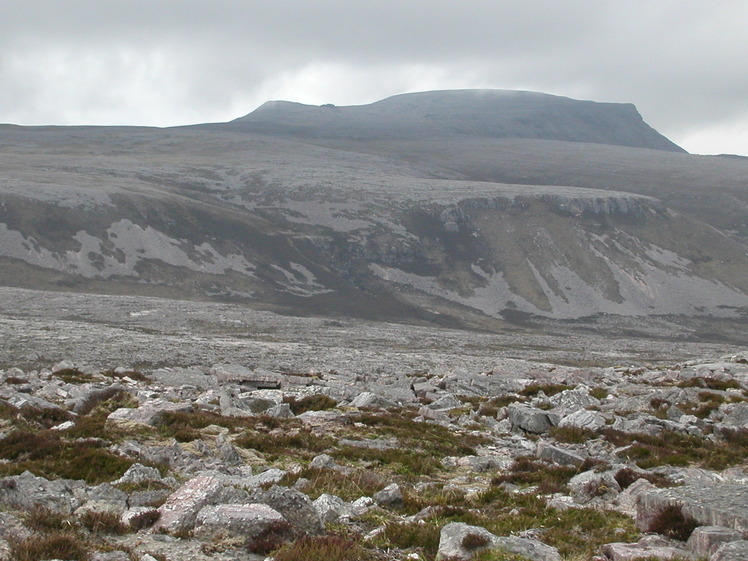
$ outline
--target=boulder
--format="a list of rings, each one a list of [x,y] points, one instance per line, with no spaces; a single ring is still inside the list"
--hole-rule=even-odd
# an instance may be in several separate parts
[[[170,533],[174,533],[189,530],[193,527],[198,513],[203,507],[207,506],[220,494],[222,487],[220,483],[216,478],[208,476],[198,476],[188,481],[168,497],[167,501],[159,508],[160,518],[154,527],[154,531],[162,531]]]
[[[467,561],[478,551],[488,548],[492,546],[496,537],[486,529],[478,526],[471,526],[467,524],[459,522],[447,523],[441,530],[436,561]]]
[[[346,503],[337,496],[325,493],[321,495],[312,503],[319,517],[323,524],[335,523],[342,517],[350,515],[350,509]]]
[[[558,425],[559,419],[558,415],[539,409],[522,405],[513,404],[507,407],[508,417],[513,429],[520,429],[530,433],[539,434],[545,433],[551,428]]]
[[[693,517],[701,526],[721,526],[733,529],[745,535],[748,531],[748,486],[737,484],[705,484],[687,484],[682,486],[648,492],[641,495],[637,508],[636,526],[643,530],[649,528],[655,516],[667,505],[681,505],[684,515]]]
[[[317,512],[308,496],[294,489],[274,485],[268,491],[257,490],[251,495],[250,500],[255,503],[259,503],[267,505],[279,512],[296,530],[309,535],[320,535],[323,531],[323,525]]]
[[[286,535],[287,539],[291,539],[291,526],[281,514],[272,508],[264,504],[224,504],[220,505],[203,507],[197,515],[194,530],[194,535],[199,538],[208,539],[227,537],[241,537],[250,542],[271,531]]]
[[[41,507],[65,514],[70,514],[82,504],[79,496],[85,488],[85,483],[81,481],[67,480],[62,479],[50,481],[42,477],[38,477],[27,471],[20,475],[0,478],[0,504],[23,510],[29,510],[35,507]]]
[[[597,472],[593,470],[589,470],[573,477],[568,484],[571,496],[579,503],[583,504],[588,503],[596,499],[608,500],[614,497],[620,493],[621,488],[614,476],[615,472],[611,470],[603,472]]]
[[[363,392],[351,401],[351,406],[357,408],[385,408],[398,406],[394,401],[393,401],[384,397],[371,392]]]
[[[605,418],[598,412],[586,410],[578,410],[562,418],[558,426],[564,428],[574,428],[597,431],[605,426]]]
[[[441,530],[438,550],[436,558],[437,561],[468,561],[476,552],[486,549],[493,549],[521,556],[531,561],[561,561],[561,557],[556,549],[536,540],[511,536],[507,537],[498,537],[481,527],[468,525],[464,523],[455,522],[445,525]]]
[[[742,537],[740,533],[733,529],[720,526],[702,526],[695,529],[692,533],[687,543],[687,548],[698,556],[703,557],[707,557],[715,553],[722,544],[741,540]]]
[[[380,506],[392,508],[399,508],[403,506],[404,502],[402,492],[400,488],[396,483],[392,483],[377,493],[373,497],[374,501]]]
[[[748,541],[744,540],[723,544],[709,559],[709,561],[748,561]]]
[[[585,458],[579,454],[545,442],[541,442],[538,446],[536,455],[541,459],[557,464],[566,465],[580,465],[584,462]]]
[[[166,412],[181,412],[190,411],[193,407],[188,403],[176,403],[160,399],[146,401],[137,408],[118,408],[107,417],[107,422],[125,426],[136,425],[141,425],[156,426]]]

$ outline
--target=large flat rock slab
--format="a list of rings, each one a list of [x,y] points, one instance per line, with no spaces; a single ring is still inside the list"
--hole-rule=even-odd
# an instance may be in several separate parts
[[[715,484],[711,485],[689,485],[653,491],[645,493],[640,497],[637,507],[637,527],[643,530],[647,529],[656,515],[667,505],[678,505],[682,506],[684,514],[689,515],[698,521],[700,525],[709,526],[721,526],[734,529],[741,533],[744,537],[748,537],[748,485],[734,484]]]

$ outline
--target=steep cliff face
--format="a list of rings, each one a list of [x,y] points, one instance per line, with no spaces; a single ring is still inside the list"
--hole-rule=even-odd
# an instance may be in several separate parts
[[[177,129],[75,128],[33,129],[0,126],[0,284],[44,289],[143,294],[196,299],[228,299],[245,305],[299,314],[343,314],[380,319],[494,327],[504,319],[527,315],[569,320],[602,314],[637,316],[656,314],[740,317],[748,307],[748,257],[739,237],[699,221],[700,215],[643,194],[645,186],[670,185],[672,167],[658,175],[656,163],[663,154],[699,170],[700,158],[661,149],[603,146],[627,165],[608,171],[597,190],[593,172],[612,160],[596,159],[602,145],[554,140],[553,146],[573,146],[550,168],[537,151],[525,160],[491,152],[496,146],[534,146],[549,140],[483,139],[477,135],[478,109],[485,101],[506,103],[511,94],[443,93],[432,96],[401,96],[382,101],[365,123],[393,133],[409,130],[406,140],[344,140],[360,119],[356,110],[341,130],[305,120],[308,108],[265,108],[260,111],[277,130],[263,135],[234,124]],[[584,109],[559,118],[557,132],[587,134],[574,120],[599,110],[604,117],[591,128],[602,132],[599,122],[630,121],[632,108],[568,101],[572,108],[581,103]],[[712,164],[707,174],[719,187],[709,195],[718,200],[727,184],[733,194],[744,192],[740,181],[730,183],[736,163]],[[307,128],[301,138],[277,133],[278,123]],[[533,99],[557,109],[567,102],[521,94],[513,101]],[[511,132],[533,129],[517,108]],[[585,186],[571,186],[562,179],[584,178],[579,170],[591,170]],[[490,178],[501,173],[520,181],[511,184]],[[561,178],[539,181],[558,167]],[[499,126],[486,117],[485,135]],[[308,136],[315,127],[329,138]],[[395,115],[406,125],[397,129]]]

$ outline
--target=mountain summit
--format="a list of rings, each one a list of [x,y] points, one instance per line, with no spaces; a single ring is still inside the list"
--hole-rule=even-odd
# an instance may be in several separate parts
[[[412,139],[453,136],[538,139],[605,144],[680,152],[684,151],[644,122],[634,105],[577,100],[535,92],[496,90],[457,90],[400,94],[368,105],[339,107],[330,104],[317,106],[281,101],[268,102],[253,112],[232,122],[230,126],[247,131],[316,138],[369,140],[380,139]]]

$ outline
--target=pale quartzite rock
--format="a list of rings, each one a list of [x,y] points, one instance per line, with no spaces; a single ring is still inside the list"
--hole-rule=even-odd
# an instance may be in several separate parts
[[[748,561],[748,541],[742,540],[722,545],[709,559],[709,561]]]
[[[208,476],[198,476],[188,481],[176,491],[170,495],[166,502],[158,509],[161,515],[160,519],[154,527],[154,531],[164,531],[172,533],[191,529],[195,522],[198,512],[204,507],[210,504],[213,499],[218,496],[222,488],[221,484],[216,478]]]
[[[279,512],[264,504],[223,504],[221,505],[203,507],[197,515],[194,530],[195,536],[203,538],[212,538],[224,536],[240,536],[250,541],[271,530],[291,537],[291,526]]]
[[[692,517],[701,525],[712,526],[722,526],[736,530],[744,534],[748,532],[748,486],[736,484],[717,484],[686,485],[644,493],[640,498],[637,509],[637,527],[644,530],[649,528],[654,517],[666,506],[671,504],[682,505],[683,513]]]
[[[699,556],[705,557],[711,555],[716,552],[722,544],[741,540],[742,537],[740,533],[733,529],[719,526],[703,526],[695,529],[692,533],[687,543],[688,549]]]

